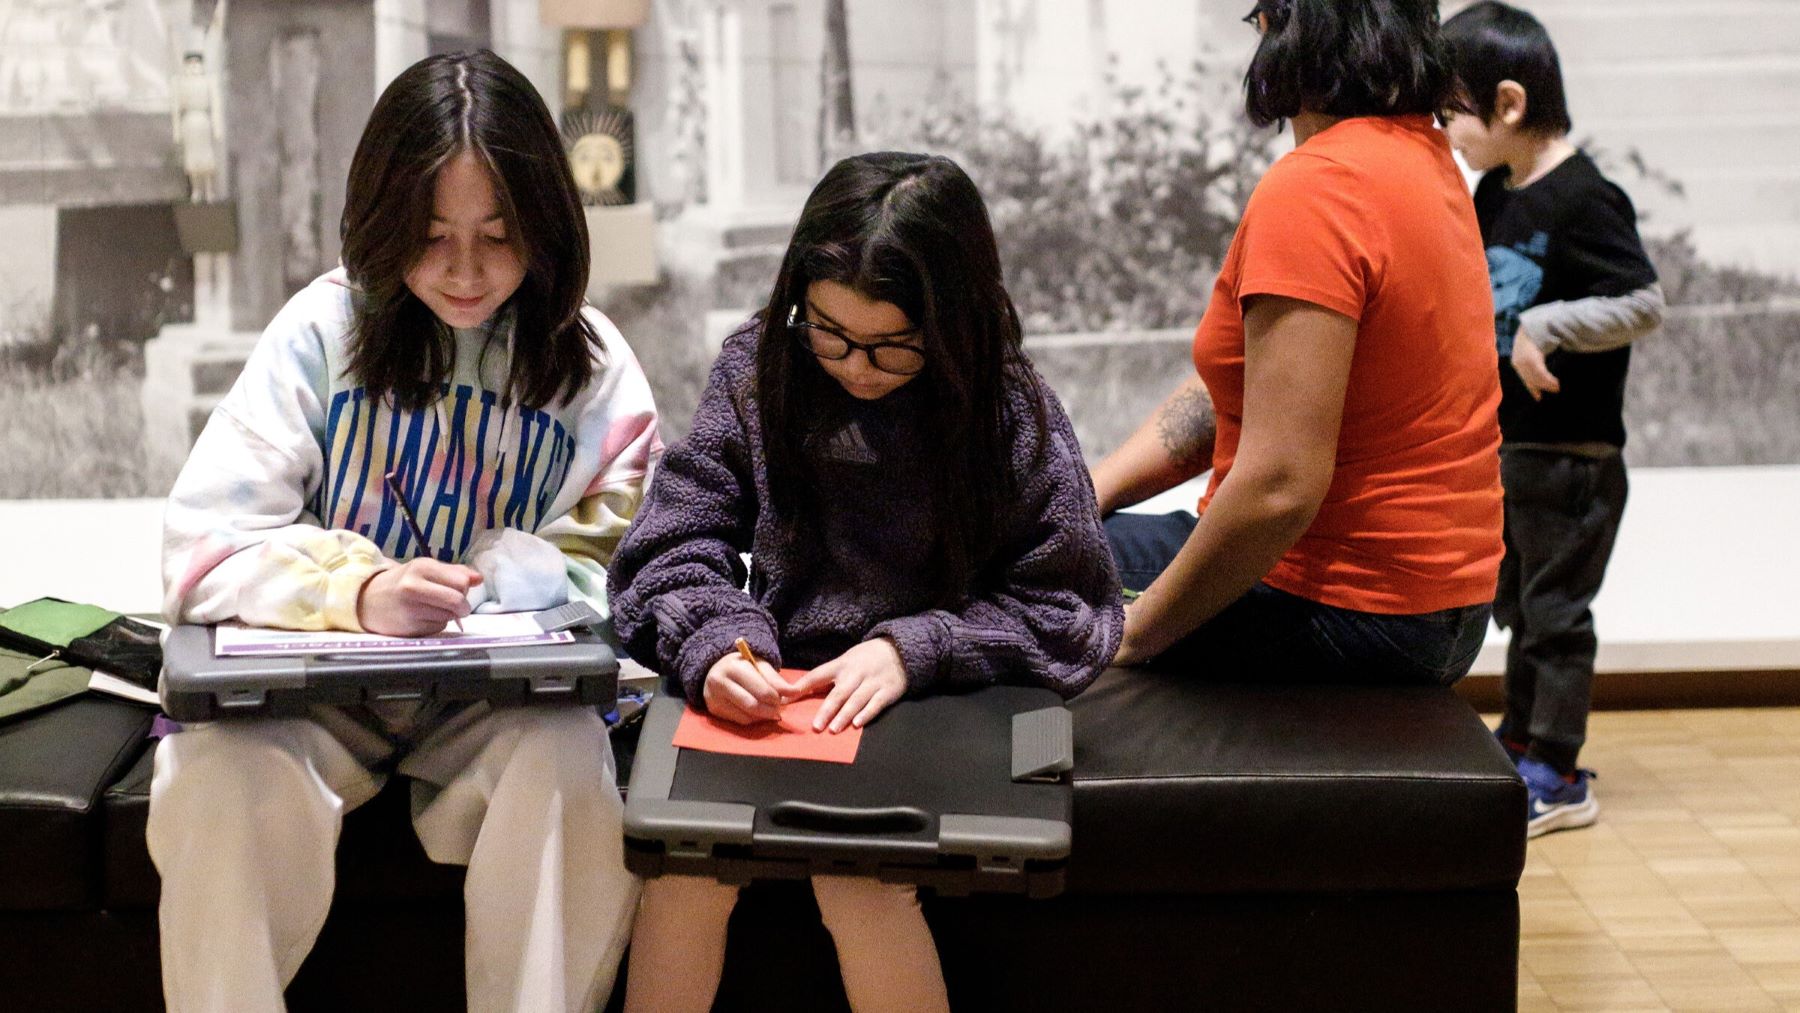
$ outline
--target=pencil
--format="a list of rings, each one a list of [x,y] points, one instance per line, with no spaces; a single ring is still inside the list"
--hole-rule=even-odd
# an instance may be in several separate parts
[[[386,488],[395,500],[410,534],[418,544],[420,554],[430,555],[429,546],[412,510],[399,485],[394,471],[389,471],[384,477]],[[452,619],[451,623],[459,633],[464,632],[459,620]]]
[[[735,639],[734,645],[741,658],[753,666],[758,665],[758,660],[746,640],[741,637]]]

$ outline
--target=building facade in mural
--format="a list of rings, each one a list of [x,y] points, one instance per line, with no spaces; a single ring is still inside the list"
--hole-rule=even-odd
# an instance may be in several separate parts
[[[112,368],[132,401],[164,404],[155,376],[139,391],[135,350],[157,334],[191,342],[176,384],[192,402],[164,439],[179,443],[208,405],[197,388],[228,384],[244,347],[293,290],[335,262],[345,168],[374,96],[399,70],[431,52],[487,45],[518,65],[565,117],[573,159],[594,186],[595,299],[635,337],[676,431],[703,379],[713,340],[758,302],[804,196],[827,163],[850,149],[895,146],[943,151],[967,164],[987,195],[1039,363],[1064,392],[1090,453],[1115,440],[1107,419],[1141,415],[1146,379],[1178,369],[1213,266],[1251,184],[1287,144],[1278,133],[1248,131],[1237,114],[1243,68],[1255,41],[1234,6],[1165,0],[653,0],[641,25],[620,36],[596,28],[586,61],[570,61],[569,36],[544,13],[574,0],[13,0],[0,8],[0,267],[0,370],[35,383],[102,383]],[[1800,134],[1785,98],[1800,86],[1800,5],[1760,5],[1757,31],[1747,33],[1696,1],[1565,0],[1540,11],[1561,47],[1578,139],[1598,152],[1637,203],[1675,305],[1663,335],[1646,343],[1632,380],[1637,463],[1800,462],[1800,314],[1793,308],[1800,265]],[[229,254],[183,236],[195,207],[223,203],[231,208]],[[120,491],[159,492],[151,473]]]

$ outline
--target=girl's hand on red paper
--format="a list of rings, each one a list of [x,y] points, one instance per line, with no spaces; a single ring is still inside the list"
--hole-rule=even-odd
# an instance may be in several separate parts
[[[876,638],[859,644],[795,681],[788,695],[790,699],[808,696],[827,685],[832,686],[814,718],[813,730],[839,732],[849,727],[863,728],[888,706],[902,697],[907,687],[905,668],[896,645],[888,638]]]
[[[720,658],[708,671],[703,684],[703,699],[708,713],[723,720],[745,725],[778,719],[780,705],[793,688],[769,663],[760,660],[752,664],[735,651]]]
[[[482,582],[482,576],[471,568],[426,557],[419,557],[377,573],[362,585],[357,607],[358,621],[367,632],[392,636],[419,637],[441,632],[449,622],[469,615],[468,591]]]

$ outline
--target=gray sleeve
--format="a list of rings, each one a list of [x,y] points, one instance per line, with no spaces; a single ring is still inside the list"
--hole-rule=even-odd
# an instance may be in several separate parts
[[[1625,346],[1653,332],[1663,320],[1665,304],[1660,285],[1654,283],[1624,295],[1613,297],[1598,296],[1537,305],[1520,313],[1520,328],[1547,354],[1554,350],[1582,353],[1604,352]]]

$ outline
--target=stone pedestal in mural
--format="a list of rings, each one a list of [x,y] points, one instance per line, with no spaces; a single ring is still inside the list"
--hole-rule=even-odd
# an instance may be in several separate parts
[[[214,406],[233,385],[261,331],[240,331],[194,324],[167,325],[158,337],[145,345],[145,374],[141,398],[144,421],[144,444],[149,453],[167,452],[181,457],[199,434]]]
[[[236,202],[238,246],[233,253],[206,256],[213,284],[196,293],[196,322],[168,326],[145,347],[146,374],[141,397],[147,451],[182,456],[217,402],[236,379],[260,331],[292,294],[337,263],[346,171],[375,97],[376,24],[373,0],[232,0],[224,23],[223,114],[227,166],[222,195]]]

